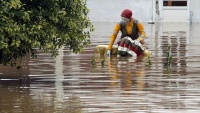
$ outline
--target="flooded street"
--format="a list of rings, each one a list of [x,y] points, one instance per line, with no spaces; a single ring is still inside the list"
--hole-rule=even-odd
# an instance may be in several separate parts
[[[81,54],[74,54],[66,48],[61,48],[59,52],[59,56],[55,58],[51,58],[50,54],[44,53],[39,54],[38,59],[30,59],[29,64],[29,77],[31,81],[30,84],[19,84],[19,82],[15,80],[0,79],[0,113],[200,113],[200,107],[200,53],[199,49],[200,45],[200,28],[200,24],[173,23],[153,24],[144,24],[147,36],[145,42],[146,48],[152,52],[152,58],[120,57],[114,56],[109,59],[106,57],[99,57],[99,55],[94,53],[94,48],[98,45],[107,45],[115,23],[93,23],[96,28],[91,35],[91,46],[85,49],[85,52]],[[168,45],[171,45],[172,62],[170,67],[163,66],[166,61],[166,54],[168,49]],[[95,66],[90,65],[93,58],[95,58]],[[106,61],[102,65],[102,58]],[[119,39],[120,34],[118,34]]]

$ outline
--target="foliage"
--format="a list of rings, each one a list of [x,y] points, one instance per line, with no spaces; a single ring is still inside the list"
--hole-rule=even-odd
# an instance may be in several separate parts
[[[91,60],[91,64],[93,68],[94,67],[96,62],[95,63],[95,59],[94,56]]]
[[[148,61],[147,67],[151,68],[152,64],[151,59],[149,54],[148,56],[148,60],[147,63]]]
[[[93,30],[93,26],[88,17],[89,10],[86,6],[86,0],[0,0],[0,45],[0,63],[5,65],[9,64],[14,65],[17,59],[21,58],[28,54],[29,54],[33,57],[36,57],[38,49],[42,49],[46,52],[51,52],[52,56],[58,55],[57,51],[60,47],[64,46],[69,47],[69,49],[76,53],[82,52],[84,47],[87,47],[90,43],[90,34]]]
[[[102,69],[104,67],[105,63],[105,59],[101,59],[101,63]]]
[[[168,45],[168,50],[166,54],[167,54],[166,59],[167,60],[165,64],[164,65],[169,67],[171,65],[172,61],[172,57],[170,53],[171,53],[171,45]]]

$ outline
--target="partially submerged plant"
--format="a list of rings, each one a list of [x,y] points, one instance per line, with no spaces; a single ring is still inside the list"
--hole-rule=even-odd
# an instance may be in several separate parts
[[[91,65],[93,68],[96,64],[96,61],[94,56],[91,60]],[[105,65],[105,59],[101,59],[100,63],[101,61],[101,67],[103,68]]]
[[[172,70],[169,66],[167,69],[168,78],[169,76],[170,78],[171,73],[172,75]]]
[[[105,63],[105,59],[101,59],[101,63],[102,69],[104,67]]]
[[[152,63],[149,55],[148,57],[148,65],[152,65]]]
[[[91,61],[92,68],[94,65],[95,67],[95,58],[93,57]]]
[[[172,57],[170,53],[171,51],[171,45],[168,45],[168,49],[166,59],[166,63],[163,65],[168,66],[170,66],[172,62]]]
[[[148,55],[147,59],[148,57],[147,61],[148,59],[147,64],[146,66],[149,68],[151,68],[152,63],[150,57],[150,55]]]

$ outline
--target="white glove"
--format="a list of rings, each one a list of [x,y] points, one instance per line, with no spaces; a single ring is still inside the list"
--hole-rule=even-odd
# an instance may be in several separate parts
[[[140,41],[137,39],[134,40],[134,41],[136,45],[141,45]]]
[[[107,53],[108,57],[110,57],[111,51],[112,50],[108,50]]]

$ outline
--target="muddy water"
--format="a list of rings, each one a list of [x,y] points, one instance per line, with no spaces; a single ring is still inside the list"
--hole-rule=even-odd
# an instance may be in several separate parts
[[[56,58],[51,58],[49,54],[43,53],[40,54],[37,59],[30,59],[29,64],[29,76],[31,81],[30,84],[21,84],[17,81],[12,81],[3,79],[0,83],[0,113],[200,113],[200,79],[199,75],[200,53],[198,50],[200,45],[198,33],[200,26],[197,24],[188,25],[172,24],[151,25],[145,24],[146,31],[148,38],[146,41],[146,47],[152,51],[152,58],[120,57],[114,56],[109,59],[106,57],[99,57],[99,55],[94,53],[94,49],[96,45],[107,44],[109,40],[109,36],[112,32],[113,23],[95,23],[96,30],[91,37],[92,45],[84,50],[86,51],[81,54],[73,54],[66,48],[62,48],[59,52],[60,55]],[[163,65],[166,61],[166,54],[168,49],[168,45],[171,45],[171,49],[170,53],[172,57],[171,65],[167,67]],[[94,57],[95,59],[95,65],[91,67],[91,62]],[[106,61],[102,64],[102,58]]]

